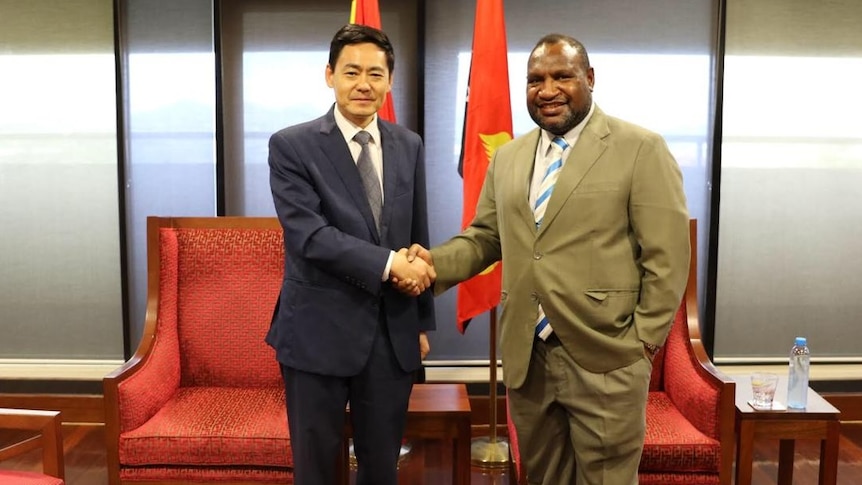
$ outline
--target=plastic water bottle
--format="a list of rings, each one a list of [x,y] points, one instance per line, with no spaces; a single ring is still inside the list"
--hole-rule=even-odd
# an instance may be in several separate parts
[[[802,409],[806,408],[807,402],[810,362],[810,351],[807,345],[807,341],[805,337],[796,337],[794,346],[790,349],[789,364],[787,407],[793,409]]]

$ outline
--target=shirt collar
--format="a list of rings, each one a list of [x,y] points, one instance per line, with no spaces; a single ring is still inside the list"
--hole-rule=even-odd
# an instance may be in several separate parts
[[[378,123],[378,117],[376,112],[371,122],[364,128],[360,128],[345,117],[336,106],[334,109],[334,115],[336,124],[348,143],[352,141],[356,133],[364,130],[371,134],[372,140],[375,144],[380,145],[380,133]]]

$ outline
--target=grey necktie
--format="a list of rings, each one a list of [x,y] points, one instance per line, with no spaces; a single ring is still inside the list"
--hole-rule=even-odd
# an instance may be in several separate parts
[[[374,219],[378,232],[380,228],[380,219],[382,207],[382,195],[379,178],[374,168],[370,154],[370,149],[368,145],[372,135],[366,131],[359,131],[352,139],[361,145],[361,150],[357,162],[357,166]]]

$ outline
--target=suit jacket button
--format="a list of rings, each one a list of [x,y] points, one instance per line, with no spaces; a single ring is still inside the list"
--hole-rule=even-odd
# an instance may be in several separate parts
[[[533,256],[534,258],[534,260],[540,260],[543,256],[543,254],[539,251],[535,251]]]

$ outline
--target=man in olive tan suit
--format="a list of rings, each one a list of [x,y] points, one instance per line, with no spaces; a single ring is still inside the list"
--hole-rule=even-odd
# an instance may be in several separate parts
[[[680,170],[661,136],[605,114],[592,102],[593,73],[584,45],[570,37],[554,34],[539,40],[528,61],[527,107],[539,127],[499,148],[490,165],[472,224],[459,235],[429,251],[415,245],[409,251],[434,265],[437,276],[434,292],[439,293],[485,269],[495,261],[503,260],[503,276],[500,348],[510,407],[529,484],[635,485],[645,431],[645,409],[653,358],[665,339],[687,281],[689,256],[688,217]]]

